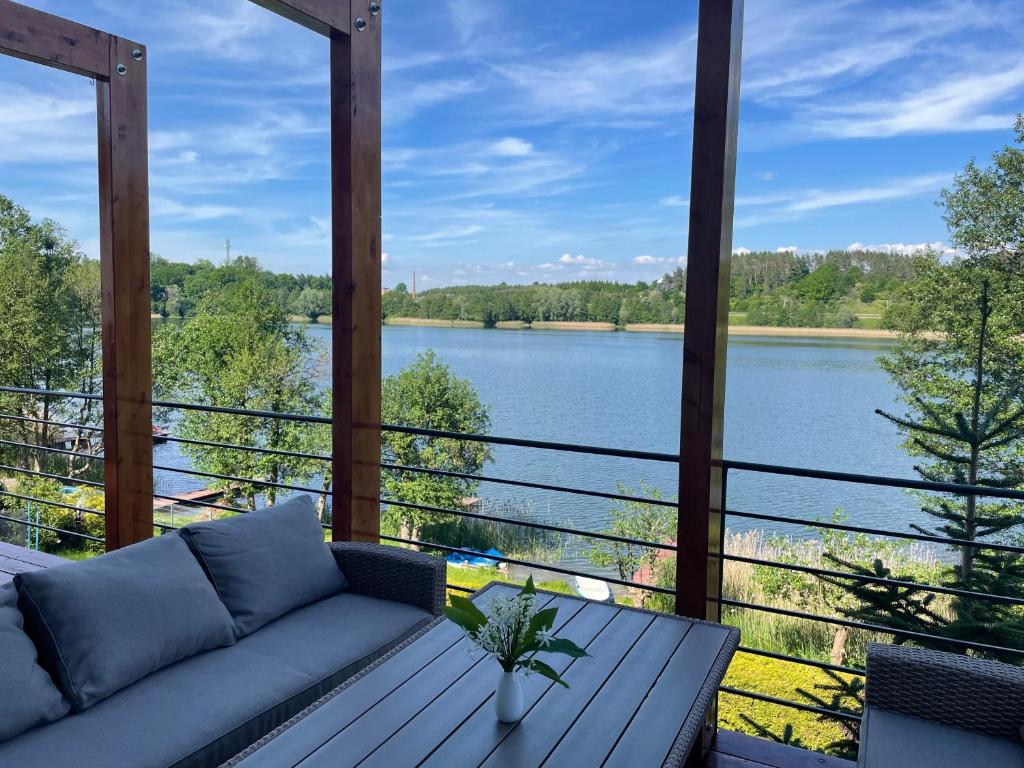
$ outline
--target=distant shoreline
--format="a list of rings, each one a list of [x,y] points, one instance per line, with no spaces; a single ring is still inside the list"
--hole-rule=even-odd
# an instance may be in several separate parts
[[[894,339],[899,336],[896,332],[884,329],[752,326],[748,325],[731,325],[729,329],[730,335],[740,336],[846,338],[877,339]],[[495,324],[497,330],[564,330],[598,332],[681,333],[685,330],[682,324],[628,324],[620,328],[611,323],[582,322],[540,321],[531,324],[520,321],[502,321]],[[481,329],[486,327],[483,322],[416,318],[387,318],[383,324],[390,326],[408,326],[450,328],[474,328]]]

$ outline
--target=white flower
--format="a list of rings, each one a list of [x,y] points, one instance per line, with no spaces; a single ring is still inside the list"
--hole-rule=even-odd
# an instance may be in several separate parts
[[[536,638],[538,643],[541,648],[545,648],[549,646],[554,639],[554,633],[549,629],[542,629],[537,632]]]

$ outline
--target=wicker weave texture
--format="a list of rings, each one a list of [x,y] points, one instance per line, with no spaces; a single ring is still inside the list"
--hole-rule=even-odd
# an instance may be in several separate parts
[[[1024,669],[999,662],[923,649],[872,643],[868,646],[866,699],[867,705],[974,731],[994,737],[1014,740],[1019,739],[1024,718]]]
[[[350,542],[335,542],[328,545],[349,583],[349,590],[354,593],[408,604],[421,608],[436,617],[441,615],[445,603],[446,563],[444,559],[405,549],[372,543]]]

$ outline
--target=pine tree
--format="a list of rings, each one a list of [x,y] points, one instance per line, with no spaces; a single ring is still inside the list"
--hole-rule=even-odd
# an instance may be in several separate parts
[[[972,161],[956,179],[952,190],[943,192],[942,203],[954,243],[964,255],[947,264],[934,254],[917,259],[913,277],[904,288],[899,310],[889,319],[901,336],[893,352],[882,359],[882,366],[901,390],[907,413],[900,415],[878,410],[906,436],[905,449],[922,460],[914,468],[924,480],[1006,489],[1024,488],[1024,278],[1020,269],[1024,246],[1024,150],[1008,146],[996,154],[992,168],[980,169]],[[841,582],[856,599],[850,615],[874,623],[983,644],[1024,648],[1024,613],[1017,601],[1024,597],[1024,561],[1019,556],[966,543],[954,545],[955,561],[941,586],[1001,596],[1003,601],[952,595],[942,611],[934,594],[863,580]],[[912,524],[919,533],[977,543],[1018,542],[1024,525],[1024,504],[1014,500],[921,493],[921,510],[937,521],[931,526]],[[878,561],[869,576],[893,579],[891,570]],[[964,647],[939,640],[932,646],[961,652]],[[1024,120],[1017,119],[1017,142],[1024,144]],[[833,562],[850,566],[834,555]]]

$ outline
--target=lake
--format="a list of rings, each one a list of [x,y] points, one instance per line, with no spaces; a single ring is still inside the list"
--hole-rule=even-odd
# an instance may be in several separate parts
[[[383,328],[383,374],[395,373],[430,347],[462,377],[469,379],[492,410],[492,435],[672,453],[678,452],[682,339],[678,334],[462,329],[387,326]],[[737,336],[730,339],[727,380],[725,454],[729,459],[913,478],[913,462],[900,448],[901,439],[895,427],[874,412],[876,408],[901,410],[898,393],[876,361],[892,344],[885,340]],[[729,509],[787,515],[809,520],[827,518],[840,507],[853,523],[899,530],[925,519],[910,496],[901,490],[733,471],[729,479]],[[614,492],[619,482],[635,490],[643,482],[672,497],[678,492],[676,470],[668,464],[498,446],[494,447],[494,461],[484,472],[496,477]],[[600,530],[608,520],[609,501],[485,483],[478,494],[487,501],[520,500],[539,518],[589,530]],[[158,472],[158,492],[181,491],[202,486],[193,478]],[[182,467],[184,460],[173,443],[157,447],[157,462]],[[331,328],[311,325],[309,334],[329,344]],[[764,526],[733,517],[728,526],[735,531]],[[778,532],[800,535],[807,533],[799,526],[785,526]]]

